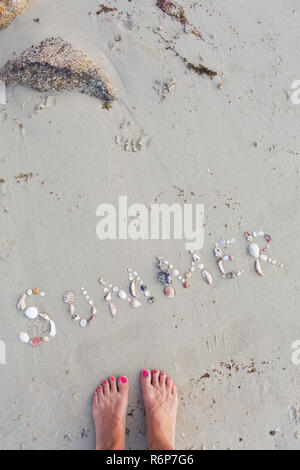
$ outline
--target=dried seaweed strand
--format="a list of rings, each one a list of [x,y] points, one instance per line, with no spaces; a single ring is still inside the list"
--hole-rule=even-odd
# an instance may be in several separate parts
[[[190,62],[175,49],[168,40],[161,35],[158,31],[153,31],[160,36],[163,41],[167,44],[166,50],[172,50],[175,54],[177,56],[181,58],[181,59],[186,65],[189,70],[192,70],[199,75],[201,75],[205,74],[211,77],[216,76],[217,72],[208,68],[202,64],[196,65]]]

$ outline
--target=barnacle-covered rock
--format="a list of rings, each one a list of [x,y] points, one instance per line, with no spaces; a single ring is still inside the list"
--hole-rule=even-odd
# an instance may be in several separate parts
[[[168,270],[163,270],[158,273],[157,278],[160,282],[162,282],[165,287],[171,286],[170,285],[172,281],[172,278]]]
[[[85,54],[81,51],[72,47],[72,45],[61,38],[49,38],[44,40],[39,44],[30,48],[26,51],[18,58],[9,60],[6,64],[0,71],[0,79],[6,83],[16,82],[29,84],[34,88],[42,92],[54,90],[60,91],[77,89],[79,92],[93,96],[106,102],[115,100],[117,96],[115,92],[112,88],[109,81],[101,69]]]
[[[18,14],[22,12],[29,2],[29,0],[0,0],[0,30],[7,28],[7,27],[15,18]]]

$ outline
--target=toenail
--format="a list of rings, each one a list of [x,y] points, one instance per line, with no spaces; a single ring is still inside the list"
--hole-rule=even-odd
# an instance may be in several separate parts
[[[121,378],[121,382],[124,383],[126,383],[126,377],[122,376]]]
[[[146,377],[148,376],[148,371],[146,370],[143,371],[143,376]]]
[[[161,372],[161,375],[164,376],[166,374],[163,372]]]
[[[158,373],[158,370],[154,370],[154,373]]]
[[[101,388],[103,387],[99,386],[98,385],[97,390],[101,390]]]
[[[113,377],[112,376],[110,380],[114,381],[116,379]]]
[[[171,379],[173,378],[169,378],[169,381],[173,380]]]
[[[108,383],[106,379],[104,382],[103,380],[103,384],[107,384]]]

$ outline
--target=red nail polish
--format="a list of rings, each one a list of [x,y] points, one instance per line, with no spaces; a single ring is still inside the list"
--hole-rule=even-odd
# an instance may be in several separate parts
[[[108,383],[106,379],[104,382],[103,380],[103,384],[107,384]]]
[[[99,386],[98,385],[97,390],[101,390],[101,388],[103,387]]]
[[[156,369],[152,372],[157,373],[158,373],[158,369],[157,371]]]
[[[126,383],[126,377],[122,376],[121,378],[121,382],[124,383]]]
[[[166,374],[163,372],[161,372],[161,375],[164,376]]]
[[[173,378],[169,378],[169,381],[173,380],[171,379]]]
[[[113,377],[111,377],[110,380],[113,381],[116,379]]]
[[[148,371],[146,370],[143,371],[143,376],[146,377],[148,376]]]

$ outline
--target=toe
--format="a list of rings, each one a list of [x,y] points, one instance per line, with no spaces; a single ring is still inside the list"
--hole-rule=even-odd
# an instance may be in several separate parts
[[[167,389],[171,394],[172,386],[173,382],[171,377],[170,376],[167,380]]]
[[[173,396],[176,400],[178,399],[178,395],[177,388],[174,382],[172,382],[172,387],[171,392]]]
[[[93,401],[93,410],[99,409],[98,408],[99,404],[97,392],[94,392]]]
[[[112,376],[111,378],[110,376],[110,387],[111,393],[116,394],[117,390],[116,378]]]
[[[97,389],[97,395],[99,403],[101,402],[102,399],[103,401],[103,387],[100,385]]]
[[[156,368],[154,371],[153,369],[152,378],[152,383],[154,386],[158,386],[159,384],[159,379],[158,381],[159,376],[159,372]]]
[[[123,394],[128,394],[129,385],[128,378],[125,376],[120,376],[118,380],[118,388],[120,393]]]
[[[166,374],[163,372],[161,372],[159,382],[160,382],[160,386],[162,387],[166,385]]]
[[[103,391],[104,395],[109,395],[110,393],[110,386],[108,380],[104,380],[103,383]]]
[[[151,384],[151,374],[149,369],[144,369],[142,372],[141,376],[141,380],[142,388],[143,390],[149,388],[149,387]]]

